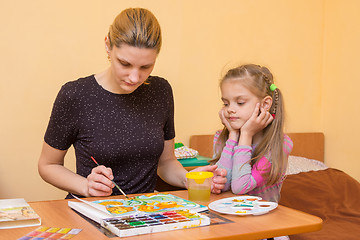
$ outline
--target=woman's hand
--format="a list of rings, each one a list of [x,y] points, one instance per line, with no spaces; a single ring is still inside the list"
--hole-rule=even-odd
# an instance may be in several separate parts
[[[260,107],[260,103],[257,103],[253,112],[251,116],[245,123],[241,128],[240,131],[241,132],[240,139],[248,138],[252,139],[254,135],[261,131],[273,121],[273,118],[271,114],[267,111],[264,108]],[[243,145],[247,145],[249,144],[245,144]],[[240,145],[240,140],[239,143]]]
[[[240,132],[240,131],[241,130],[232,128],[229,122],[226,118],[224,114],[225,110],[224,108],[221,108],[219,112],[219,116],[223,125],[228,129],[229,133],[229,139],[235,140],[237,142],[239,138]]]
[[[110,180],[113,180],[113,176],[112,169],[106,167],[102,165],[92,168],[92,172],[87,177],[88,194],[91,196],[108,196],[112,194],[112,189],[114,186],[113,182]]]
[[[213,172],[214,175],[212,179],[211,190],[212,193],[217,193],[217,194],[221,193],[222,188],[223,190],[227,181],[226,177],[227,173],[226,169],[217,168],[219,167],[216,165],[207,165],[209,166],[204,166],[196,168],[190,172],[203,171]]]

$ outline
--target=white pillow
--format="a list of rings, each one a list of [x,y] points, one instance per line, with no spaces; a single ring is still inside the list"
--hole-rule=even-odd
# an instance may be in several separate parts
[[[288,175],[295,174],[302,172],[306,172],[313,171],[323,170],[328,168],[324,163],[317,160],[305,158],[305,157],[294,156],[290,155],[288,158],[288,165],[286,174]]]

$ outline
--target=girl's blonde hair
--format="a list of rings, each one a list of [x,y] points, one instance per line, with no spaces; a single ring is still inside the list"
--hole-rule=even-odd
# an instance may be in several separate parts
[[[240,81],[248,90],[261,99],[267,96],[272,97],[273,102],[269,112],[275,116],[274,119],[263,131],[263,137],[260,143],[255,148],[252,154],[251,165],[253,166],[262,156],[266,155],[272,163],[271,170],[266,177],[268,178],[267,185],[271,185],[277,182],[284,175],[287,165],[287,159],[283,151],[283,147],[284,135],[283,131],[284,115],[284,109],[283,98],[279,87],[272,91],[270,87],[274,82],[272,73],[270,72],[268,68],[253,64],[247,64],[229,70],[221,80],[220,83],[220,89],[223,82],[229,79]],[[215,156],[211,163],[216,163],[219,159],[229,135],[229,132],[225,126],[215,145]]]
[[[110,44],[110,49],[112,49],[114,45],[119,48],[123,43],[127,44],[134,47],[155,49],[159,53],[161,48],[162,40],[161,33],[161,29],[159,24],[156,18],[149,10],[141,8],[129,8],[122,11],[114,20],[112,24],[109,29],[108,36]]]

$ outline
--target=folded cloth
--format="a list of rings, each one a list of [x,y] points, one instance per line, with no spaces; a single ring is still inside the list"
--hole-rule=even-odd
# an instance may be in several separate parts
[[[190,148],[186,146],[184,146],[174,149],[176,158],[179,159],[194,158],[198,155],[198,151]]]

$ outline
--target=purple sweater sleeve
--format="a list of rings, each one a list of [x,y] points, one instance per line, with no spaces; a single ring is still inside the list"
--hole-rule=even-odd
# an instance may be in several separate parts
[[[223,190],[221,191],[226,191],[230,189],[231,184],[231,180],[233,164],[233,159],[234,149],[237,144],[237,142],[233,140],[229,139],[228,139],[222,151],[221,156],[217,163],[216,164],[219,168],[226,169],[227,171],[227,176],[226,174],[227,182]],[[216,149],[216,146],[215,146],[217,138],[218,138],[220,133],[218,131],[215,135],[214,140],[214,149]]]
[[[271,163],[267,157],[267,153],[262,157],[251,167],[250,163],[252,154],[252,147],[248,146],[236,146],[234,150],[233,163],[232,175],[231,180],[231,189],[234,194],[245,194],[254,189],[261,187],[267,183],[267,179],[263,177],[267,173],[271,171]],[[287,158],[292,149],[292,142],[290,138],[286,135],[284,135],[284,139],[283,148],[284,153]]]
[[[226,144],[223,150],[220,158],[216,165],[220,168],[226,169],[227,173],[226,178],[227,178],[227,182],[223,191],[231,189],[234,194],[245,194],[256,188],[258,188],[266,184],[266,180],[263,176],[271,170],[271,163],[268,158],[266,154],[261,158],[251,167],[251,159],[253,148],[249,146],[237,146],[237,142],[232,140],[227,140]],[[284,137],[284,152],[287,156],[290,154],[292,147],[292,143],[290,139],[286,134]],[[217,132],[214,139],[214,149],[216,149],[216,141],[221,133]]]
[[[256,162],[252,168],[250,163],[253,148],[249,146],[237,146],[235,148],[233,160],[233,167],[231,185],[232,192],[236,194],[244,194],[252,190],[257,187],[262,185],[266,183],[266,182],[263,176],[264,172],[269,172],[271,168],[271,164],[269,160],[264,156]]]

